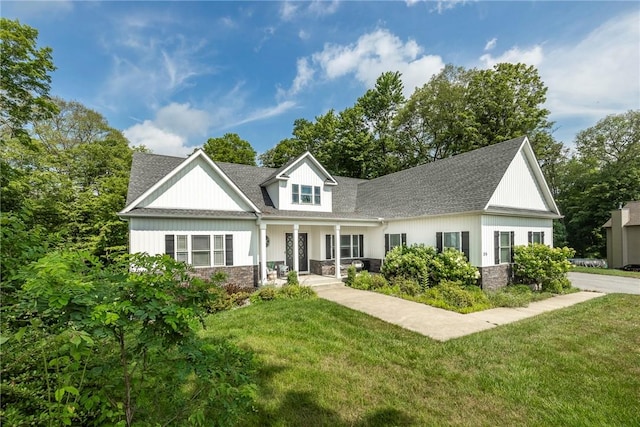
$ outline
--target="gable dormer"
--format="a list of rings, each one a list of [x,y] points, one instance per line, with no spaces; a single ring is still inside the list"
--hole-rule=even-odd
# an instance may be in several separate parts
[[[276,171],[261,185],[266,188],[276,208],[280,210],[291,210],[325,212],[332,212],[332,190],[338,183],[308,150],[307,152],[289,162]]]

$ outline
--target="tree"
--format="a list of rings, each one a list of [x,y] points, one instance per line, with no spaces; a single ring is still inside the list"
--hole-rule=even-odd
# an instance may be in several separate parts
[[[209,138],[203,146],[203,151],[214,161],[251,165],[256,166],[256,153],[249,142],[240,138],[236,133],[228,133],[223,136],[216,138]]]
[[[562,167],[558,201],[565,217],[564,222],[567,232],[567,240],[580,257],[604,257],[606,253],[606,243],[602,226],[610,216],[610,211],[616,209],[622,203],[634,200],[640,200],[640,109],[622,114],[606,116],[594,126],[579,133],[576,137],[576,154]]]
[[[26,25],[22,25],[19,21],[0,18],[0,128],[3,138],[20,137],[26,137],[25,126],[35,120],[52,116],[56,111],[56,107],[49,97],[50,84],[51,80],[49,73],[55,70],[52,60],[52,50],[48,47],[40,48],[36,46],[38,31]]]

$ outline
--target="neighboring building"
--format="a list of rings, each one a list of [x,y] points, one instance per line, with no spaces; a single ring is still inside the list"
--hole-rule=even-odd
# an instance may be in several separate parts
[[[603,226],[606,230],[607,262],[609,268],[619,268],[631,264],[640,264],[640,201],[632,201],[616,210],[611,211],[611,217]]]
[[[369,271],[378,271],[387,251],[397,245],[421,243],[441,249],[451,247],[463,251],[472,264],[481,270],[483,288],[507,285],[514,246],[535,242],[552,245],[552,221],[560,215],[527,138],[521,137],[508,141],[371,180],[333,176],[308,152],[277,169],[213,162],[200,149],[186,159],[141,153],[134,153],[127,204],[119,215],[129,222],[130,252],[164,253],[193,265],[199,274],[207,276],[217,269],[224,269],[233,281],[247,281],[257,284],[266,280],[268,267],[286,265],[290,270],[340,277],[353,259],[362,259]]]

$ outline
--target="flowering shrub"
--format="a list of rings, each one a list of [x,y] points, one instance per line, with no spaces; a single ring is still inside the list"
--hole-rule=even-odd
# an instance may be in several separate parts
[[[385,260],[382,266],[381,271],[385,278],[390,281],[396,277],[403,277],[413,279],[417,281],[423,289],[427,287],[429,283],[429,266],[432,259],[436,256],[436,252],[434,248],[420,244],[415,244],[410,246],[397,246],[387,253]]]
[[[476,285],[480,276],[478,269],[470,264],[463,253],[454,249],[447,249],[431,260],[430,266],[431,276],[433,283],[440,283],[445,280],[450,281],[459,282],[465,285]]]
[[[575,254],[574,250],[566,247],[560,248],[552,248],[542,244],[535,244],[526,246],[516,246],[514,249],[514,273],[516,281],[520,283],[532,286],[538,290],[549,291],[555,293],[560,293],[572,287],[566,275],[571,268],[571,263],[567,260]]]

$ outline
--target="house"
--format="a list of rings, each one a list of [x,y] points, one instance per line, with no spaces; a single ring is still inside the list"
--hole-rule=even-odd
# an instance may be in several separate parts
[[[207,276],[220,269],[228,273],[230,280],[258,284],[266,281],[268,268],[284,266],[303,274],[309,273],[341,277],[347,265],[358,258],[371,271],[378,271],[387,251],[398,245],[421,243],[441,249],[453,247],[464,252],[471,263],[479,268],[483,287],[490,288],[507,285],[514,246],[535,242],[552,245],[552,221],[560,215],[527,138],[522,137],[370,180],[333,176],[308,152],[277,169],[214,162],[200,149],[186,158],[134,153],[126,207],[118,214],[129,223],[130,252],[164,253],[193,265],[198,275]]]
[[[607,262],[609,268],[620,268],[632,264],[640,265],[640,201],[633,201],[627,203],[616,210],[611,211],[611,217],[603,226],[606,230]]]

